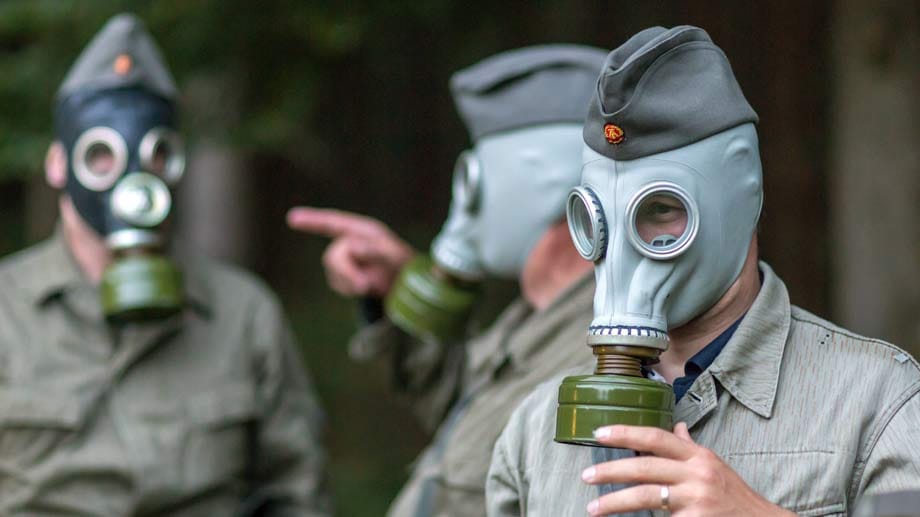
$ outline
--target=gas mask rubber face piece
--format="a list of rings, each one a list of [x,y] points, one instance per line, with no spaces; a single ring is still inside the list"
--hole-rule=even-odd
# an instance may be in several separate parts
[[[587,338],[599,362],[594,376],[567,377],[560,391],[560,404],[557,420],[557,442],[592,443],[591,431],[597,427],[617,423],[670,427],[669,404],[674,405],[668,386],[642,378],[641,366],[655,363],[660,352],[668,348],[668,330],[681,326],[711,308],[738,278],[746,259],[762,206],[762,180],[756,133],[753,124],[744,124],[681,148],[627,161],[618,161],[602,156],[585,145],[582,185],[572,190],[567,203],[568,222],[575,246],[583,257],[595,262],[596,288],[593,319]],[[619,407],[614,410],[577,406],[575,398],[583,402],[601,399]],[[621,383],[613,390],[611,383]]]
[[[454,171],[452,200],[448,220],[432,244],[431,257],[419,257],[405,268],[386,302],[388,316],[400,327],[416,335],[426,335],[441,339],[462,333],[478,293],[477,284],[487,274],[511,279],[519,276],[529,255],[544,232],[563,216],[566,196],[579,179],[583,127],[579,124],[563,123],[543,125],[497,133],[481,137],[472,150],[465,151],[459,157]]]
[[[56,111],[57,135],[67,152],[68,175],[65,189],[79,214],[114,253],[115,259],[103,275],[100,288],[104,313],[109,320],[119,321],[164,317],[180,310],[183,302],[181,275],[176,266],[161,254],[166,242],[165,226],[172,207],[172,189],[184,175],[185,157],[182,140],[175,130],[174,109],[170,102],[140,89],[128,88],[71,94],[60,102]]]

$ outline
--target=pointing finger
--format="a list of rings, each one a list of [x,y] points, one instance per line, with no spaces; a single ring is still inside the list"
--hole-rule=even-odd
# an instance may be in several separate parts
[[[286,219],[289,227],[295,230],[334,238],[349,234],[364,234],[370,231],[373,220],[365,216],[333,209],[323,209],[308,207],[294,207],[288,211]]]

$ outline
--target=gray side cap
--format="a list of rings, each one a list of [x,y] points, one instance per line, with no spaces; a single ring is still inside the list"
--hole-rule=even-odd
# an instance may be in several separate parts
[[[488,134],[542,124],[571,122],[583,123],[598,74],[604,61],[606,52],[598,48],[568,44],[556,44],[527,47],[500,53],[456,73],[451,77],[450,88],[459,114],[474,141]]]
[[[134,86],[139,86],[169,100],[175,99],[177,92],[174,80],[155,42],[146,29],[142,21],[132,14],[119,14],[109,20],[90,42],[72,66],[57,93],[58,100],[78,90],[100,90]],[[130,57],[130,66],[119,73],[116,69],[115,62],[122,54]]]
[[[741,124],[758,121],[758,116],[745,98],[733,74],[729,61],[704,30],[690,26],[679,26],[667,30],[660,27],[650,28],[638,33],[608,55],[598,79],[584,128],[584,140],[593,150],[612,159],[629,160],[685,146]],[[605,132],[607,125],[613,125],[623,132],[611,142],[607,137],[619,135],[618,131],[611,135]]]

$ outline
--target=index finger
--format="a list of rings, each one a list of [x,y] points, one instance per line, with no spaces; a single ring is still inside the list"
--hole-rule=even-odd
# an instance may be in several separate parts
[[[630,449],[635,451],[650,453],[659,457],[680,460],[686,460],[692,457],[696,446],[692,443],[682,439],[671,433],[655,427],[647,427],[622,425],[611,426],[598,428],[595,432],[595,437],[602,445],[618,448]]]
[[[286,219],[289,227],[303,232],[317,234],[331,238],[335,238],[348,234],[358,234],[365,233],[369,228],[368,218],[361,215],[334,209],[325,209],[309,207],[294,207],[288,211]]]

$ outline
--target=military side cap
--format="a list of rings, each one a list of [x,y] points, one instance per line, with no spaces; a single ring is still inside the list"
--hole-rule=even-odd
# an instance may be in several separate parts
[[[690,26],[680,26],[669,29],[654,27],[638,33],[608,55],[599,76],[595,95],[591,102],[584,129],[584,140],[593,150],[612,159],[629,160],[685,146],[741,124],[758,121],[758,117],[743,95],[725,55],[704,30]]]
[[[77,91],[94,91],[130,87],[140,87],[169,100],[175,99],[177,92],[175,83],[156,44],[141,21],[136,16],[129,14],[119,14],[112,18],[107,23],[86,47],[71,68],[57,93],[57,98],[62,99]]]
[[[569,44],[554,44],[528,47],[501,53],[455,73],[450,80],[450,88],[459,113],[474,141],[487,134],[535,125],[566,122],[583,123],[597,77],[603,63],[606,52],[596,48]]]

